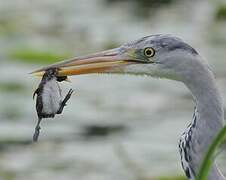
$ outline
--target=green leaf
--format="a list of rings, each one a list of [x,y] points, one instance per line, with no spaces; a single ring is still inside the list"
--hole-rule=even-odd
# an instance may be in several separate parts
[[[209,172],[212,166],[214,158],[214,155],[217,148],[223,143],[226,138],[226,126],[224,126],[217,135],[214,140],[211,144],[206,154],[202,163],[197,177],[196,176],[196,180],[207,180]]]

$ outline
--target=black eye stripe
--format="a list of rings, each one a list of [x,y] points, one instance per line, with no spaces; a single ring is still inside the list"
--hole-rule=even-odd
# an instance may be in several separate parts
[[[144,49],[144,55],[148,57],[153,57],[155,54],[155,50],[153,48],[149,47],[148,47]]]

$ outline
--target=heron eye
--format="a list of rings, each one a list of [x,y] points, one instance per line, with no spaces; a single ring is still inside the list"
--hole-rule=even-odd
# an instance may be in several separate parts
[[[145,48],[144,51],[144,55],[148,57],[153,57],[155,54],[155,50],[153,48],[147,47],[149,48]]]

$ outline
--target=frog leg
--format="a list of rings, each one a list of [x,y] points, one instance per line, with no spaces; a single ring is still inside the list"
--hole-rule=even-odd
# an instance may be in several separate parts
[[[74,91],[71,89],[69,91],[62,102],[61,103],[60,107],[57,113],[57,114],[61,114],[63,110],[66,105],[67,101],[69,100],[71,96]]]
[[[38,140],[38,139],[40,132],[40,128],[41,130],[40,125],[40,123],[42,119],[40,117],[38,120],[37,126],[36,124],[35,131],[33,137],[33,142],[37,142]]]
[[[37,96],[40,90],[40,88],[38,88],[34,91],[33,96],[33,100],[36,94]]]

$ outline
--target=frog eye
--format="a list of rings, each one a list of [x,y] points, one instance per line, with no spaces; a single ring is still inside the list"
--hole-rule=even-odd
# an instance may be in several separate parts
[[[155,54],[155,50],[153,49],[154,48],[148,47],[144,49],[144,55],[149,58],[154,56]]]

